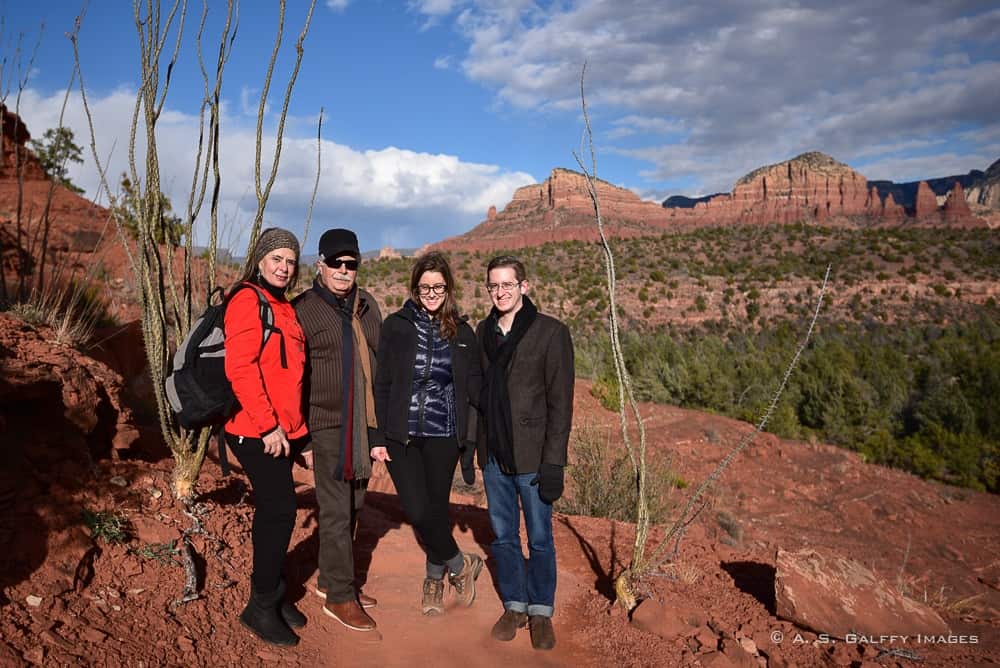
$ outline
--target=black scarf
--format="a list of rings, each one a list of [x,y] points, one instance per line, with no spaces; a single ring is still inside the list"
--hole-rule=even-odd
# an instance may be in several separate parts
[[[512,327],[502,343],[498,343],[496,329],[500,313],[493,307],[484,328],[485,334],[483,344],[489,362],[480,399],[487,426],[487,451],[505,474],[515,474],[516,470],[513,447],[513,433],[510,400],[508,390],[508,371],[517,346],[537,316],[538,310],[528,297],[524,296],[521,308],[516,312]]]

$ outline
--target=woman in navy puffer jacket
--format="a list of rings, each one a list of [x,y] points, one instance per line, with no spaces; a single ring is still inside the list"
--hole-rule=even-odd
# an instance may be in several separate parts
[[[424,615],[443,614],[444,577],[447,573],[459,604],[468,607],[475,599],[475,581],[484,565],[480,556],[461,552],[450,531],[449,497],[456,466],[462,453],[473,453],[477,422],[474,401],[479,399],[481,372],[476,338],[470,326],[460,318],[453,294],[454,284],[450,268],[443,254],[432,252],[418,258],[411,274],[410,297],[400,310],[390,315],[383,324],[379,344],[374,391],[377,421],[386,438],[386,445],[371,448],[371,458],[386,463],[404,510],[419,537],[427,558],[421,605]]]

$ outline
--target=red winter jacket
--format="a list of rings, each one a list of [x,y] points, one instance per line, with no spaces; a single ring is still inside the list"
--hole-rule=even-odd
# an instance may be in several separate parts
[[[228,304],[225,315],[225,371],[241,408],[225,425],[225,431],[236,436],[260,438],[280,425],[289,438],[303,437],[308,433],[302,410],[303,378],[305,363],[305,346],[304,335],[291,305],[285,298],[277,299],[265,290],[260,290],[267,298],[274,313],[274,325],[282,333],[272,332],[262,350],[263,325],[261,321],[259,302],[254,289],[246,289],[239,292]],[[287,367],[282,369],[280,349],[282,334],[284,339]]]

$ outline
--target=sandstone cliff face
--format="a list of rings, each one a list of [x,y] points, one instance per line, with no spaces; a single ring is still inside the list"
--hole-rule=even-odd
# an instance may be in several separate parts
[[[37,158],[25,147],[31,137],[26,126],[18,116],[0,104],[0,116],[2,116],[2,125],[0,129],[2,135],[2,159],[0,159],[0,179],[16,179],[18,161],[23,165],[22,176],[25,181],[39,181],[47,178]]]
[[[754,224],[769,223],[788,223],[812,219],[822,221],[834,217],[864,216],[869,214],[870,193],[867,186],[867,179],[846,165],[818,152],[810,152],[788,161],[756,170],[738,181],[732,193],[732,200],[740,205],[739,217],[742,221]]]
[[[964,197],[960,179],[953,182],[944,206],[939,206],[934,190],[924,181],[915,186],[911,210],[894,196],[896,183],[885,194],[858,172],[824,154],[811,151],[784,162],[759,168],[741,178],[730,193],[701,198],[669,198],[677,206],[661,206],[643,201],[632,192],[599,180],[597,187],[606,234],[612,238],[657,234],[672,229],[734,224],[783,224],[812,221],[833,225],[911,224],[932,225],[981,225],[986,224],[958,201]],[[593,207],[584,175],[565,169],[554,169],[546,181],[517,189],[511,202],[498,214],[492,206],[485,221],[465,234],[442,241],[433,247],[444,249],[487,250],[533,246],[547,242],[573,240],[594,241],[598,239]],[[1000,198],[1000,161],[994,166],[997,177],[996,194]]]
[[[975,225],[975,219],[969,206],[963,189],[961,183],[956,182],[953,189],[949,193],[941,210],[941,215],[944,221],[954,224],[969,225]]]
[[[1000,211],[1000,160],[997,160],[988,168],[983,177],[968,188],[966,195],[967,202],[976,204]]]
[[[934,193],[925,181],[921,181],[918,186],[914,210],[914,217],[919,221],[924,221],[932,217],[937,215],[938,211],[937,199]]]
[[[103,236],[114,237],[114,229],[109,223],[109,211],[58,184],[53,183],[43,171],[39,162],[26,146],[30,134],[21,119],[0,105],[0,112],[3,116],[2,157],[0,161],[0,252],[5,257],[4,270],[17,272],[24,253],[33,244],[36,252],[43,242],[49,253],[95,253]],[[23,164],[22,178],[19,184],[16,166],[19,159]],[[20,200],[20,215],[17,207]]]
[[[545,182],[522,187],[516,191],[510,203],[499,213],[491,206],[485,221],[465,234],[448,239],[428,247],[445,250],[492,250],[539,245],[548,242],[577,240],[596,241],[599,237],[594,220],[594,210],[584,175],[570,170],[556,168]],[[597,186],[606,234],[612,237],[627,237],[661,233],[670,227],[671,213],[655,203],[643,201],[633,192],[599,180]]]

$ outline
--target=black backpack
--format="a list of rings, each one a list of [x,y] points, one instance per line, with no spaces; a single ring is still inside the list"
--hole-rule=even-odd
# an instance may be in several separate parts
[[[179,346],[174,356],[172,372],[165,382],[167,397],[178,423],[188,430],[222,425],[240,408],[225,371],[225,344],[224,319],[226,308],[233,297],[245,288],[253,289],[258,298],[263,334],[260,350],[262,351],[273,331],[280,336],[282,368],[287,368],[283,335],[274,324],[274,313],[261,289],[249,283],[240,283],[226,295],[220,286],[209,294],[206,308]],[[217,297],[219,303],[213,304]]]

